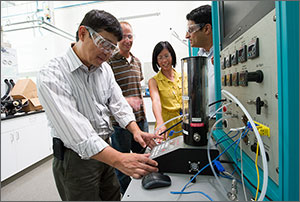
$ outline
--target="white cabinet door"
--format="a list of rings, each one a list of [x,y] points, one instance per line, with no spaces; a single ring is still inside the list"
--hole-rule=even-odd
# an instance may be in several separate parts
[[[47,156],[48,156],[53,153],[52,144],[51,130],[49,126],[48,125],[48,121],[44,112],[42,115],[41,113],[41,117],[39,117],[40,124],[39,127],[39,132],[41,136],[45,142],[44,141],[45,147],[44,154],[42,154],[43,158]],[[47,143],[47,147],[46,145]]]
[[[1,133],[1,181],[11,176],[17,172],[17,168],[16,151],[15,133],[14,131],[10,131],[12,132]]]
[[[32,125],[24,128],[21,130],[17,131],[18,136],[17,137],[17,162],[18,172],[24,169],[37,162],[37,161],[41,159],[39,158],[41,150],[39,150],[41,144],[41,140],[37,136],[36,130],[35,129],[36,125]]]
[[[45,113],[40,113],[31,115],[2,121],[1,124],[2,128],[1,135],[1,181],[17,173],[39,161],[48,156],[52,154],[52,140]]]
[[[48,125],[48,121],[46,118],[45,112],[38,117],[37,125],[36,129],[37,137],[40,141],[39,144],[40,142],[39,148],[38,148],[40,152],[40,158],[42,159],[52,154],[52,138],[50,134],[50,129]]]
[[[43,119],[44,113],[41,114],[36,114],[36,116],[32,115],[26,118],[30,124],[26,127],[19,131],[19,137],[17,140],[18,145],[17,150],[17,166],[20,171],[33,164],[46,157],[52,153],[49,149],[49,135],[50,137],[49,131],[46,120]]]

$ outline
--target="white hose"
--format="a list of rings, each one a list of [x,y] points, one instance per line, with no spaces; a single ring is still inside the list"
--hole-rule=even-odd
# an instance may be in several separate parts
[[[224,107],[228,106],[229,105],[233,103],[229,103],[224,105],[223,105],[216,110],[212,116],[210,116],[210,118],[208,119],[210,119],[215,116],[218,112],[218,111]]]
[[[242,151],[243,153],[242,148],[242,134],[244,133],[241,133],[240,138],[240,148],[241,164],[241,174],[242,184],[245,200],[246,201],[248,201],[244,182],[243,165],[243,156]],[[245,130],[244,132],[246,132]]]
[[[244,125],[243,127],[237,128],[231,128],[230,131],[238,131],[242,130],[246,128]]]
[[[238,99],[229,92],[225,90],[221,90],[222,94],[227,98],[234,101],[242,110],[247,117],[251,125],[255,135],[259,144],[260,152],[262,155],[263,169],[263,185],[261,193],[259,198],[258,201],[262,201],[264,199],[266,192],[268,184],[268,167],[267,162],[264,145],[254,122],[252,118],[246,109]]]
[[[215,122],[211,129],[209,133],[208,140],[207,153],[210,166],[213,173],[217,181],[221,188],[221,192],[226,199],[228,199],[227,195],[227,191],[226,191],[224,186],[221,182],[214,169],[212,163],[210,156],[210,145],[211,141],[210,141],[212,133],[212,132],[216,126],[219,122],[225,119],[230,118],[229,116],[224,116],[226,117],[223,117]]]
[[[172,118],[165,122],[155,129],[154,134],[156,134],[156,133],[161,127],[170,122],[178,118],[184,117],[183,116],[183,115],[178,115],[180,116],[177,116],[173,118]],[[186,117],[188,114],[185,115]]]

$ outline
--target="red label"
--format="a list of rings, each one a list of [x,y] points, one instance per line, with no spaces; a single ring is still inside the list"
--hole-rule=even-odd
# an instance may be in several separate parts
[[[204,127],[204,123],[190,123],[190,126],[193,127]]]

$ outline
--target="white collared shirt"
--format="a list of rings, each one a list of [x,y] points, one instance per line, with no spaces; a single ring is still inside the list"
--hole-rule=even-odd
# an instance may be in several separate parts
[[[111,68],[106,62],[102,63],[100,67],[92,67],[90,71],[80,60],[70,46],[65,55],[53,59],[40,70],[37,81],[38,93],[39,99],[46,113],[51,129],[52,137],[56,137],[60,139],[64,142],[65,147],[72,149],[83,159],[87,159],[103,150],[108,144],[104,141],[109,137],[113,130],[109,116],[113,114],[116,120],[123,129],[132,121],[136,121],[134,115],[130,106],[123,96],[120,87],[116,82]]]
[[[213,56],[213,47],[211,47],[208,53],[205,49],[199,47],[198,56],[203,56],[207,57],[208,73],[208,93],[209,91],[208,100],[209,104],[215,102],[215,82],[214,69],[214,65],[213,65],[211,60]],[[209,116],[212,116],[216,110],[215,105],[211,105],[213,106],[209,107]]]

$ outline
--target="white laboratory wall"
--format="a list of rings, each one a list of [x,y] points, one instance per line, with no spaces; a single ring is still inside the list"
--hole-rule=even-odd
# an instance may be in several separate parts
[[[36,14],[36,8],[43,9],[48,6],[51,10],[51,23],[57,27],[75,36],[79,24],[86,13],[92,9],[100,9],[109,12],[119,19],[128,21],[132,26],[136,37],[133,45],[132,52],[146,64],[144,68],[150,68],[151,70],[145,69],[144,72],[154,73],[150,64],[152,59],[152,52],[155,45],[160,41],[169,41],[175,50],[177,55],[177,69],[180,70],[180,59],[189,55],[187,46],[173,36],[170,32],[175,31],[181,39],[185,39],[185,32],[187,23],[186,18],[186,14],[196,7],[212,3],[203,1],[107,1],[99,2],[75,1],[42,1],[30,2],[24,1],[13,7],[1,8],[1,20],[2,26],[10,23],[31,20],[43,15],[43,11]],[[47,62],[48,60],[65,52],[71,41],[62,37],[42,29],[30,29],[26,30],[9,32],[4,32],[3,41],[11,44],[12,48],[17,49],[18,67],[19,76],[24,77],[34,77],[41,66]],[[146,73],[145,85],[149,79]]]
[[[184,40],[186,32],[185,32],[187,23],[186,16],[191,10],[202,5],[209,4],[212,2],[198,1],[121,1],[115,2],[104,2],[84,5],[80,7],[76,7],[60,9],[55,10],[55,22],[58,27],[63,27],[71,33],[75,33],[85,13],[92,9],[102,9],[113,14],[116,18],[127,21],[132,25],[134,33],[136,37],[132,49],[132,53],[138,57],[143,63],[147,63],[143,66],[150,69],[144,69],[144,73],[145,77],[144,84],[148,84],[148,79],[155,74],[151,66],[153,47],[160,41],[169,41],[175,50],[177,57],[177,70],[180,71],[180,59],[188,56],[188,47],[172,35],[172,31],[175,31],[182,40]],[[61,4],[60,6],[67,3],[55,2],[55,4]],[[67,19],[65,20],[57,20],[59,19]]]

